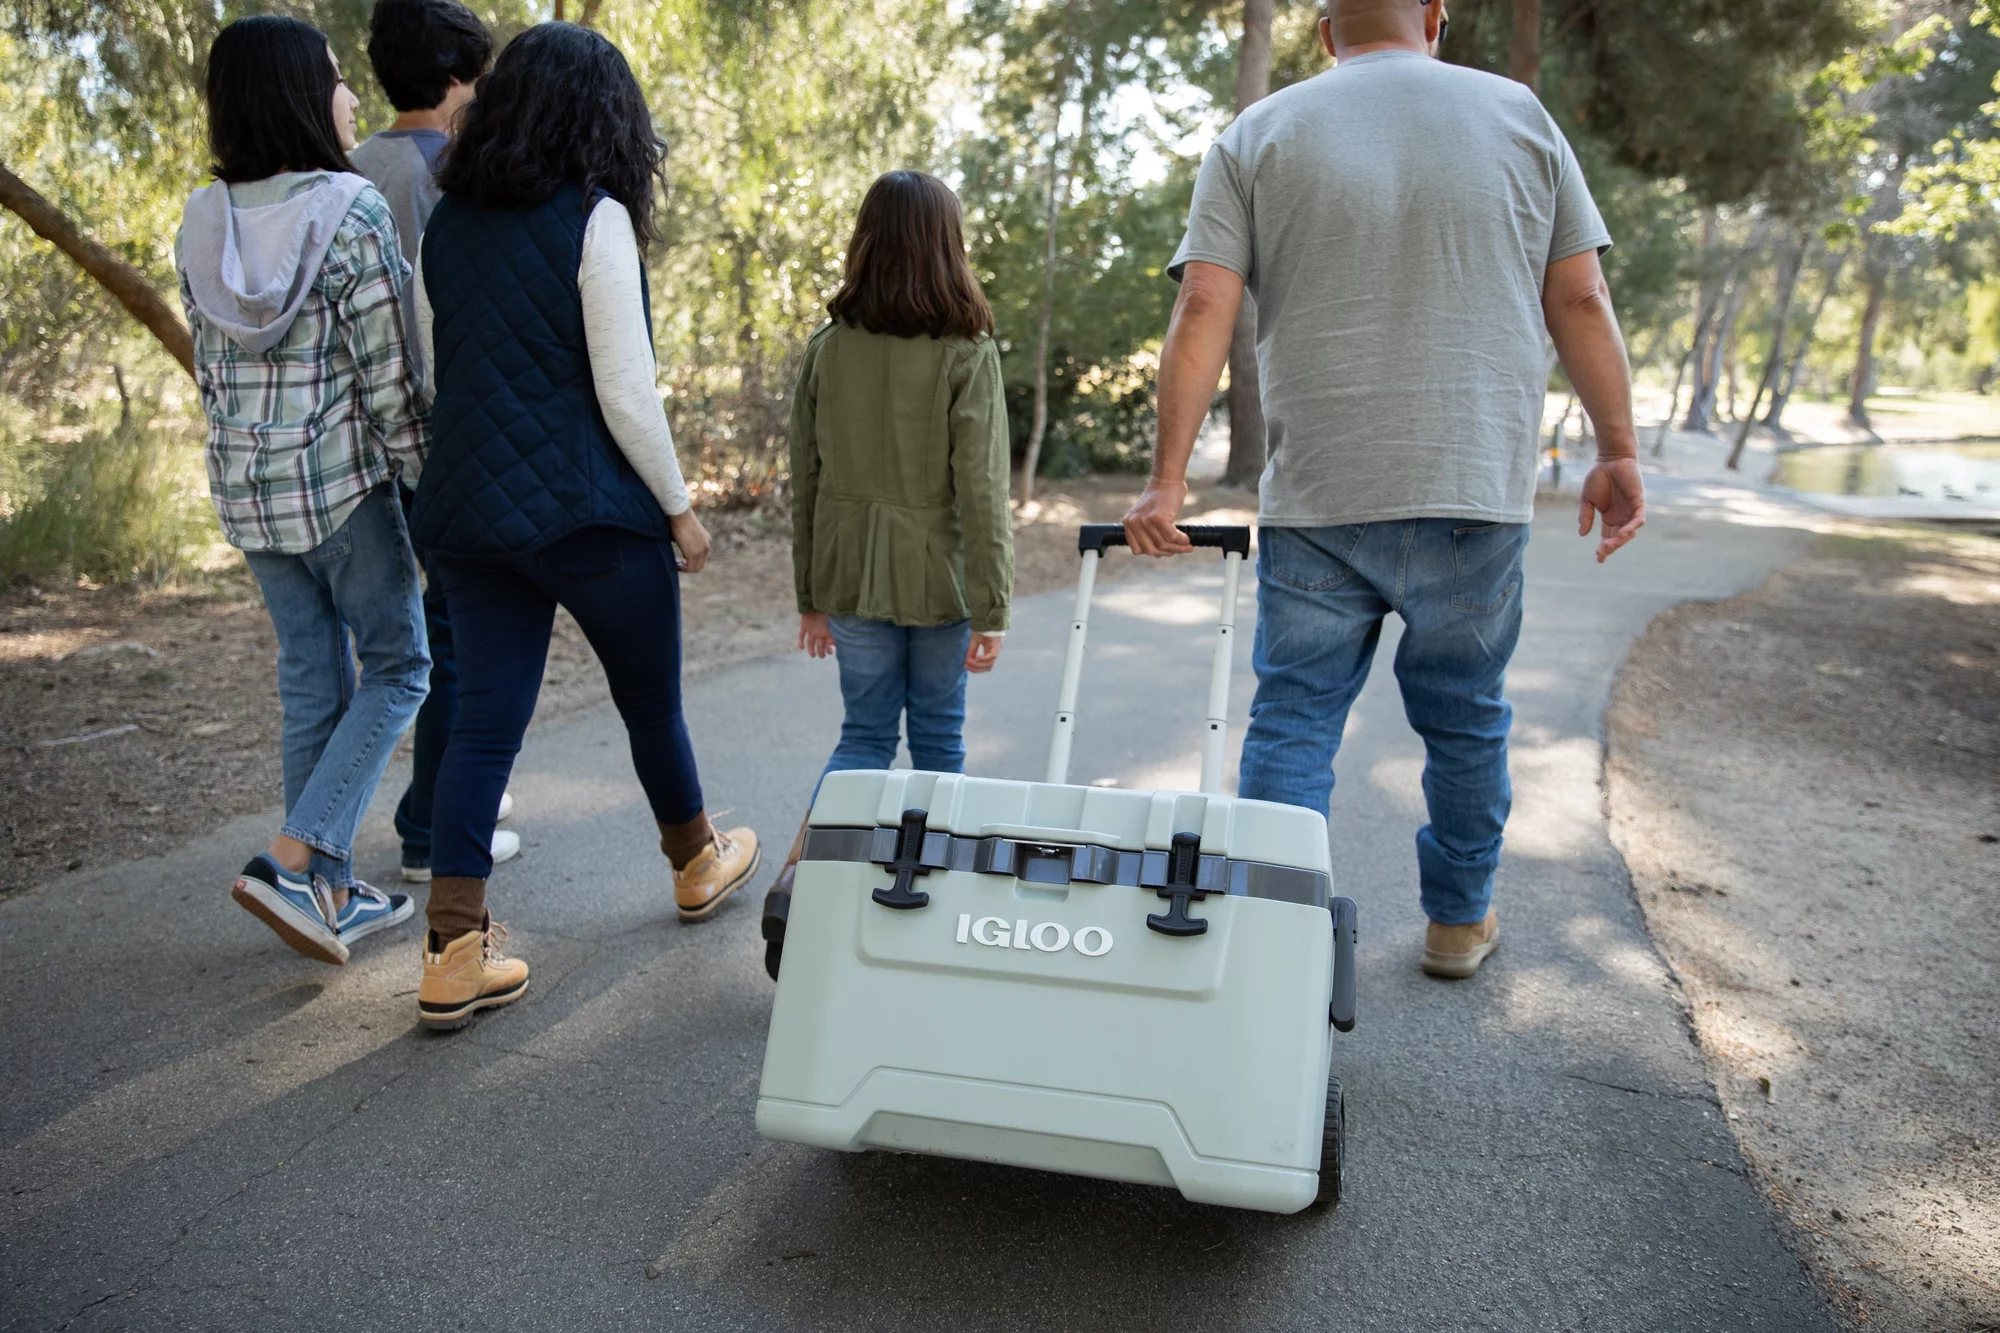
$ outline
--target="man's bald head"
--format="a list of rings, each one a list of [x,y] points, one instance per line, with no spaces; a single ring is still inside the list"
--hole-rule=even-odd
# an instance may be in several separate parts
[[[1436,38],[1438,21],[1443,12],[1444,0],[1342,0],[1327,0],[1325,17],[1322,21],[1323,40],[1331,53],[1351,53],[1357,49],[1401,48],[1428,51]]]

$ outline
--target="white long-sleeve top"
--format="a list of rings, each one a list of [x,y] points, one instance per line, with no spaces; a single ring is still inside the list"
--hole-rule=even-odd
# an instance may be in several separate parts
[[[591,373],[597,398],[612,438],[669,517],[689,511],[692,500],[678,464],[671,433],[656,386],[656,363],[644,306],[640,255],[628,210],[618,201],[606,197],[594,207],[587,222],[577,277]],[[434,315],[423,281],[421,258],[416,266],[415,301],[425,366],[434,367]]]

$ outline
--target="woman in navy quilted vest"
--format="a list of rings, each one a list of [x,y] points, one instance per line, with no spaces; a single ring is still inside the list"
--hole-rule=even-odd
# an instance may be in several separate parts
[[[702,570],[710,543],[690,504],[656,386],[644,265],[665,152],[625,58],[602,36],[568,23],[543,23],[515,38],[483,78],[438,172],[443,196],[422,237],[416,304],[423,347],[434,377],[433,444],[412,511],[413,535],[443,582],[459,660],[460,708],[439,770],[433,814],[431,891],[418,1016],[425,1027],[453,1028],[525,991],[528,967],[499,953],[485,898],[495,812],[539,693],[556,606],[572,613],[602,663],[672,870],[677,911],[684,920],[704,919],[755,873],[759,845],[749,828],[718,832],[708,820],[682,708],[679,573]]]

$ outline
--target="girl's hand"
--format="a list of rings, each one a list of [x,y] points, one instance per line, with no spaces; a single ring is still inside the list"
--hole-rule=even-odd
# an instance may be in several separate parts
[[[801,614],[798,646],[816,659],[834,656],[835,644],[831,630],[829,618],[826,613],[813,612]]]
[[[679,551],[678,568],[685,573],[693,574],[701,572],[707,562],[710,552],[710,537],[692,509],[669,517],[671,540]]]
[[[965,662],[965,668],[969,673],[982,674],[992,670],[1000,653],[1003,642],[1002,636],[973,633],[971,643]]]

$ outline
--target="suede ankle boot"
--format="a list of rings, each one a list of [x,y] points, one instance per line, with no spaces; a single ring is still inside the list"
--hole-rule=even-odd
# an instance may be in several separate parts
[[[1498,947],[1499,937],[1496,911],[1491,908],[1482,922],[1465,925],[1448,926],[1428,922],[1422,959],[1422,970],[1429,975],[1447,979],[1464,979],[1473,976],[1482,964]]]
[[[704,919],[753,876],[761,857],[757,835],[745,826],[725,832],[716,831],[704,812],[688,823],[673,825],[659,823],[661,847],[674,866],[675,899],[680,918],[689,921]]]
[[[485,918],[479,928],[447,940],[434,929],[428,932],[418,993],[420,1026],[435,1030],[453,1030],[467,1025],[479,1010],[505,1005],[519,998],[528,986],[529,970],[525,962],[502,954],[497,945],[507,937],[505,928]]]

